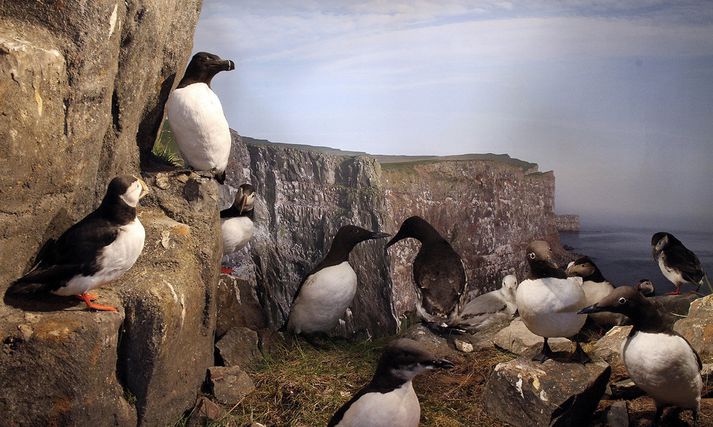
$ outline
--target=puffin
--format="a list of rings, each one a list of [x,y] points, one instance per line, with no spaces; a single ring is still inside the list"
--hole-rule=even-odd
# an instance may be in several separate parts
[[[610,293],[615,288],[610,282],[606,280],[598,267],[590,257],[583,256],[570,263],[565,271],[568,276],[573,277],[581,277],[583,281],[582,286],[585,296],[587,306],[591,305],[599,301]],[[614,326],[622,325],[625,321],[625,316],[615,313],[597,313],[588,317],[596,324],[607,330]]]
[[[655,287],[652,281],[648,279],[640,279],[639,283],[635,285],[636,289],[646,297],[651,297],[655,296],[656,292]]]
[[[516,293],[516,302],[520,316],[526,326],[531,332],[544,338],[544,342],[541,352],[534,356],[533,360],[542,362],[555,357],[548,344],[548,338],[555,337],[572,338],[579,332],[586,320],[586,316],[577,312],[586,306],[586,297],[582,287],[582,279],[578,277],[567,277],[566,273],[554,263],[550,246],[546,241],[536,240],[529,244],[526,251],[530,272],[529,278],[521,282]],[[582,349],[579,341],[575,339],[576,343],[575,352],[571,355],[570,360],[584,364],[590,361],[589,356]]]
[[[328,423],[328,427],[415,427],[419,425],[420,417],[420,405],[412,384],[413,378],[425,371],[433,369],[451,369],[455,364],[445,359],[438,358],[421,347],[415,340],[400,338],[389,343],[383,351],[372,379],[335,413]]]
[[[673,295],[679,295],[681,286],[686,283],[697,285],[696,291],[698,291],[703,282],[705,275],[698,257],[694,253],[688,249],[675,237],[671,234],[666,232],[657,232],[652,237],[651,243],[652,247],[652,254],[662,273],[675,287],[675,291],[668,294]]]
[[[213,78],[218,72],[234,70],[234,61],[222,59],[218,56],[207,52],[198,52],[192,58],[181,81],[169,96],[166,105],[168,112],[168,120],[179,151],[188,167],[202,171],[211,171],[219,183],[223,184],[231,146],[231,134],[219,98],[212,90],[210,85]]]
[[[703,385],[701,374],[702,364],[699,356],[687,340],[672,329],[673,322],[665,317],[672,316],[661,311],[657,305],[645,297],[635,287],[623,286],[615,289],[606,297],[597,303],[582,309],[580,313],[587,314],[603,312],[620,313],[630,318],[633,324],[633,328],[621,347],[621,356],[630,377],[636,385],[652,397],[656,403],[655,423],[661,418],[665,406],[670,405],[693,411],[694,425],[698,424],[701,396]]]
[[[148,188],[144,181],[134,176],[117,176],[110,181],[105,195],[99,207],[67,230],[55,241],[49,241],[40,255],[39,260],[31,270],[12,284],[7,292],[11,295],[23,295],[47,292],[61,296],[75,296],[86,303],[87,308],[102,311],[118,311],[115,307],[98,304],[93,302],[97,297],[87,292],[93,289],[107,284],[119,278],[134,265],[142,251],[145,240],[145,230],[138,217],[136,209],[140,199],[147,194]]]
[[[221,231],[223,242],[223,256],[231,254],[245,247],[252,237],[254,233],[254,223],[253,225],[255,191],[253,185],[245,183],[240,186],[234,198],[234,202],[229,208],[225,209],[220,212],[221,224]],[[222,267],[221,271],[225,274],[231,274],[233,269],[226,267]]]
[[[340,228],[333,239],[329,251],[325,257],[304,279],[299,286],[293,301],[286,326],[287,330],[297,335],[302,334],[308,335],[326,333],[336,326],[340,318],[351,304],[356,292],[357,284],[357,275],[349,263],[349,254],[358,243],[368,240],[384,238],[389,236],[388,234],[372,231],[353,225],[345,225]]]
[[[516,298],[516,292],[518,284],[517,279],[515,275],[507,275],[502,279],[501,288],[478,296],[468,301],[465,305],[460,316],[460,326],[467,330],[479,330],[484,329],[500,320],[508,320],[512,318],[517,311]]]
[[[420,242],[421,246],[412,266],[412,270],[418,296],[416,308],[418,314],[428,327],[438,332],[457,331],[461,313],[467,298],[467,290],[468,286],[464,264],[461,257],[430,223],[418,216],[412,216],[402,223],[398,232],[386,245],[387,249],[396,243],[407,238],[415,238]]]

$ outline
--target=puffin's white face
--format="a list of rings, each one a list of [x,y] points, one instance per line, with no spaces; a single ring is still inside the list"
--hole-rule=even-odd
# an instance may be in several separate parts
[[[127,188],[127,191],[119,197],[128,205],[132,207],[136,207],[140,199],[144,197],[148,192],[148,188],[144,181],[138,178]]]

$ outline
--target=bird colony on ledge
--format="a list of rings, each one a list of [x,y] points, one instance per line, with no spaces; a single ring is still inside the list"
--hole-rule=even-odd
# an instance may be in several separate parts
[[[590,257],[580,257],[563,268],[555,263],[549,243],[533,240],[522,255],[528,262],[530,275],[518,285],[515,275],[504,276],[501,289],[470,298],[463,260],[444,237],[422,217],[413,216],[404,220],[396,235],[385,244],[385,250],[404,239],[413,238],[421,244],[411,267],[417,295],[416,312],[421,321],[436,334],[450,335],[477,331],[500,319],[510,319],[518,312],[528,330],[543,339],[541,351],[532,358],[537,362],[589,364],[590,358],[580,345],[579,334],[588,318],[604,331],[616,325],[631,324],[632,328],[620,352],[631,379],[656,401],[656,420],[667,405],[692,410],[695,423],[699,416],[702,386],[700,358],[687,340],[672,330],[671,315],[651,300],[654,285],[647,279],[635,286],[612,286]],[[47,242],[33,268],[13,283],[6,293],[21,298],[49,293],[80,298],[90,310],[117,311],[114,307],[101,305],[90,291],[115,281],[133,266],[144,248],[145,231],[137,216],[137,206],[149,189],[139,177],[121,176],[112,179],[98,208],[64,232],[56,241]],[[191,170],[205,172],[223,185],[231,144],[230,132],[219,99],[211,89],[211,80],[218,72],[234,70],[234,62],[200,51],[191,59],[184,76],[167,101],[168,118],[180,153]],[[415,341],[402,338],[393,340],[384,349],[371,381],[355,394],[331,418],[329,426],[418,426],[421,409],[411,379],[429,369],[452,369],[453,363],[427,352]],[[325,257],[304,277],[292,299],[292,305],[283,330],[310,340],[329,339],[329,333],[350,308],[358,287],[357,276],[349,261],[350,251],[361,242],[389,237],[386,233],[345,223],[337,232]],[[698,289],[707,278],[696,255],[671,234],[660,232],[652,237],[653,257],[665,277],[674,284],[677,295],[684,284],[694,284]],[[254,235],[254,202],[259,196],[252,185],[246,182],[235,191],[229,207],[220,212],[224,256],[244,248]],[[559,360],[548,344],[549,338],[568,337],[577,343],[567,360]]]

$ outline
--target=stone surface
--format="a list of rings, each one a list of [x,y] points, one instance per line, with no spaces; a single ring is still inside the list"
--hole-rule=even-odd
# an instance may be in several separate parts
[[[625,401],[619,401],[611,405],[607,412],[606,419],[607,417],[607,426],[612,427],[629,427],[629,419],[627,405]]]
[[[228,367],[217,367],[216,366],[208,368],[208,380],[213,394],[217,401],[223,404],[232,405],[236,403],[252,392],[255,388],[254,384],[250,377],[238,366]]]
[[[549,360],[544,363],[534,362],[522,357],[509,362],[498,364],[487,381],[484,393],[485,405],[489,414],[503,422],[516,426],[555,426],[586,425],[604,392],[611,371],[606,363],[601,361],[583,365],[575,363],[565,363]]]
[[[664,295],[649,297],[649,299],[655,302],[664,311],[676,315],[673,319],[677,319],[681,316],[687,316],[689,313],[691,303],[700,298],[700,295],[691,292],[679,295]]]
[[[601,338],[594,344],[593,348],[592,355],[602,359],[608,363],[612,368],[612,373],[611,377],[614,382],[623,379],[628,378],[628,374],[621,358],[621,347],[631,331],[632,326],[616,326],[611,329]]]
[[[622,380],[611,382],[609,386],[610,390],[609,394],[612,399],[621,399],[630,400],[640,396],[645,393],[629,378],[627,378]]]
[[[541,348],[544,342],[543,338],[529,331],[519,316],[511,322],[508,326],[502,329],[493,336],[492,340],[495,346],[515,354],[524,354],[528,349],[535,348]],[[566,338],[550,338],[548,342],[552,351],[565,351],[574,349],[572,342]]]
[[[239,366],[245,369],[253,365],[260,356],[260,352],[258,346],[258,333],[245,327],[234,327],[227,332],[216,344],[218,354],[224,365],[228,367],[233,366]]]
[[[713,321],[713,294],[708,296],[698,299],[691,303],[690,309],[687,318],[679,320],[674,324],[674,330],[684,336],[691,344],[693,348],[697,351],[703,362],[708,363],[713,363]]]
[[[474,351],[474,346],[470,342],[463,340],[459,339],[455,339],[454,344],[457,350],[458,350],[465,353],[470,353]]]
[[[223,417],[226,411],[218,405],[205,396],[199,396],[190,415],[186,424],[189,427],[203,427],[209,425]]]
[[[218,306],[216,329],[216,337],[221,337],[227,333],[231,328],[238,327],[246,327],[255,330],[259,330],[267,326],[263,309],[259,301],[255,287],[255,280],[248,280],[230,275],[221,274],[217,289],[217,308]]]

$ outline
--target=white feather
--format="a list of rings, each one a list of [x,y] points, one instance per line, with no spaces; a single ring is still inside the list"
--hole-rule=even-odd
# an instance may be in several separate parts
[[[206,83],[194,83],[185,87],[173,90],[167,102],[168,118],[177,146],[183,157],[190,166],[198,170],[223,172],[227,166],[231,144],[231,138],[228,124],[219,99]]]
[[[516,302],[521,318],[530,331],[537,335],[544,337],[571,337],[577,334],[586,321],[586,315],[578,315],[578,311],[586,306],[585,295],[581,286],[582,280],[578,277],[571,277],[566,279],[552,278],[546,278],[530,280],[524,280],[518,287],[516,295]]]
[[[607,296],[614,288],[608,281],[601,282],[587,281],[582,282],[582,288],[585,294],[586,306],[589,306],[599,302],[603,298]],[[623,324],[625,320],[625,316],[617,313],[602,312],[600,313],[594,313],[589,315],[594,322],[602,327],[608,328],[614,326]]]
[[[337,426],[346,427],[414,427],[419,425],[420,417],[420,405],[410,380],[398,388],[386,393],[367,393],[362,396],[350,406]]]
[[[337,265],[324,268],[309,276],[306,280],[293,304],[288,321],[288,329],[301,333],[327,332],[333,328],[352,302],[356,292],[357,282],[357,275],[346,260],[345,261]]]
[[[221,230],[223,241],[223,251],[224,255],[232,254],[232,253],[241,249],[250,241],[254,233],[254,225],[252,220],[247,217],[236,217],[221,220]]]
[[[658,257],[658,264],[663,275],[671,282],[678,287],[687,282],[686,281],[678,270],[670,269],[665,265],[665,256],[662,252]]]

